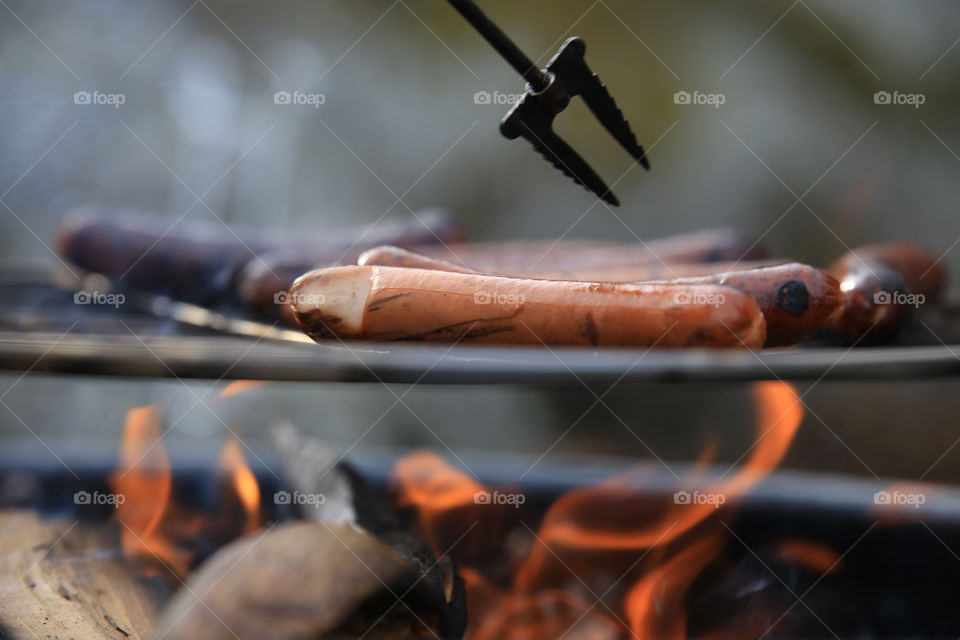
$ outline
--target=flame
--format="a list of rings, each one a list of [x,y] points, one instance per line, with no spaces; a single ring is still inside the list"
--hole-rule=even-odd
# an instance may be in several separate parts
[[[435,550],[443,551],[444,542],[443,533],[450,530],[465,530],[469,525],[465,519],[471,516],[464,507],[474,506],[476,496],[487,488],[465,473],[451,468],[443,458],[431,452],[417,452],[398,461],[395,466],[393,478],[398,496],[396,506],[401,509],[410,508],[416,512],[418,520],[418,531],[424,541]],[[468,525],[461,529],[460,524]]]
[[[417,531],[439,555],[454,553],[461,565],[471,611],[469,637],[473,640],[491,638],[562,637],[573,625],[590,637],[612,637],[628,632],[640,638],[684,638],[686,631],[685,596],[691,584],[727,543],[726,529],[719,525],[717,503],[678,503],[674,496],[658,499],[642,492],[642,478],[635,472],[612,478],[596,486],[574,490],[558,498],[547,511],[536,532],[526,527],[532,538],[529,549],[514,556],[508,580],[495,580],[473,565],[472,544],[459,542],[455,532],[485,544],[486,557],[499,550],[491,548],[490,541],[504,539],[497,528],[515,517],[502,505],[474,505],[476,495],[488,489],[434,454],[418,453],[397,462],[393,477],[398,507],[412,509],[417,515]],[[757,436],[742,465],[728,477],[723,476],[702,490],[729,502],[741,496],[781,463],[804,416],[801,400],[791,385],[777,381],[756,383],[751,388],[756,416]],[[691,481],[697,479],[713,452],[708,447],[695,467]]]
[[[233,381],[221,390],[218,395],[219,399],[243,394],[266,385],[266,381],[240,379]]]
[[[640,637],[685,638],[686,616],[682,603],[683,597],[692,581],[709,562],[713,560],[722,548],[723,537],[716,534],[702,538],[683,549],[653,572],[641,578],[627,594],[625,605],[632,632]],[[804,417],[802,402],[792,385],[780,381],[753,383],[751,390],[754,400],[758,435],[746,461],[738,472],[729,480],[719,483],[708,490],[710,494],[722,496],[728,501],[744,494],[778,466],[787,452]],[[698,505],[675,505],[685,507],[698,506],[696,517],[706,520],[715,509],[711,504]]]
[[[686,617],[682,599],[690,585],[700,572],[717,554],[722,549],[723,539],[720,535],[711,535],[697,540],[683,549],[648,573],[634,584],[625,598],[624,607],[633,634],[640,638],[686,638]]]
[[[780,542],[775,549],[776,555],[789,564],[801,567],[819,576],[827,575],[838,569],[841,563],[841,557],[834,549],[817,542],[795,539],[785,539]]]
[[[242,504],[244,513],[244,523],[242,531],[244,534],[256,532],[262,527],[260,516],[260,489],[253,473],[245,462],[240,443],[236,438],[229,438],[225,443],[221,453],[218,466],[221,476],[226,479]]]
[[[119,469],[110,476],[109,483],[117,499],[117,518],[121,525],[121,544],[125,558],[136,561],[156,559],[178,575],[186,575],[191,557],[175,546],[164,530],[172,511],[170,501],[172,489],[172,479],[170,461],[162,441],[160,413],[155,405],[131,409],[127,414],[121,444]]]
[[[218,462],[219,478],[224,489],[216,506],[178,505],[173,500],[173,476],[169,456],[164,446],[160,412],[156,406],[133,408],[128,412],[121,440],[119,465],[108,480],[116,500],[121,546],[125,558],[140,567],[148,574],[156,574],[161,566],[177,576],[186,576],[198,556],[240,535],[256,532],[262,528],[260,509],[260,489],[253,473],[245,462],[239,441],[230,438],[225,442]]]

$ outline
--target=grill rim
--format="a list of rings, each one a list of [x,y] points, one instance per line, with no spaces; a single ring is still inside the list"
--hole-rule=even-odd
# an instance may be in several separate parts
[[[935,345],[843,348],[815,347],[755,352],[701,349],[677,350],[519,346],[407,343],[334,342],[313,344],[223,336],[68,334],[0,331],[0,370],[72,375],[228,380],[245,379],[299,382],[373,382],[442,385],[521,385],[575,387],[598,384],[747,382],[765,380],[834,380],[891,381],[907,379],[960,377],[960,346]]]

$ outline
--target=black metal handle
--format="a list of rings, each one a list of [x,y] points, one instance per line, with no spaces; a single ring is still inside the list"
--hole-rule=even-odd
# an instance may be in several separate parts
[[[546,87],[549,81],[548,77],[475,3],[471,0],[447,0],[494,48],[537,92]]]

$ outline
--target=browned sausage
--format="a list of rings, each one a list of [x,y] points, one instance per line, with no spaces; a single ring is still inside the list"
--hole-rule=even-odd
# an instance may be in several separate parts
[[[176,299],[210,306],[237,303],[244,278],[241,271],[248,262],[264,269],[258,295],[251,294],[247,302],[274,309],[274,294],[285,291],[297,276],[312,268],[341,260],[350,263],[365,249],[386,242],[397,244],[419,244],[454,240],[463,237],[446,213],[424,212],[416,219],[384,223],[364,233],[365,229],[281,234],[237,229],[236,234],[219,223],[208,224],[184,221],[174,225],[172,220],[129,212],[103,212],[93,207],[70,212],[61,222],[55,236],[56,250],[68,261],[84,270],[108,276],[119,287],[166,295]],[[296,264],[282,263],[271,266],[268,254],[278,251],[294,255]]]
[[[765,338],[765,319],[752,298],[733,288],[706,284],[627,284],[537,280],[392,267],[352,266],[316,270],[297,279],[290,291],[290,304],[304,332],[316,339],[334,336],[344,339],[459,341],[596,346],[720,347],[761,348]]]
[[[356,263],[361,266],[385,266],[422,269],[463,273],[479,274],[480,272],[469,267],[437,258],[433,258],[413,251],[390,245],[384,245],[367,250],[359,255]]]
[[[765,316],[767,328],[766,346],[771,347],[795,344],[833,324],[843,308],[843,297],[838,281],[823,270],[802,263],[789,263],[779,265],[692,278],[673,279],[665,282],[688,284],[713,284],[733,287],[753,297]]]
[[[660,267],[665,263],[707,263],[762,259],[767,257],[766,250],[753,239],[739,232],[727,229],[720,229],[683,234],[641,243],[598,242],[577,240],[545,241],[489,242],[411,248],[429,257],[466,266],[481,272],[524,277],[565,274],[568,280],[578,270],[632,267],[642,265]]]
[[[665,280],[672,283],[728,285],[752,296],[765,316],[767,327],[766,347],[773,347],[797,343],[830,325],[842,308],[842,296],[837,280],[824,271],[808,265],[796,263],[756,267],[754,263],[742,263],[733,271],[717,273],[713,264],[673,265],[666,267],[642,266],[604,271],[600,269],[595,275],[639,276],[644,279],[656,279],[669,277],[678,271],[700,276]],[[378,247],[362,254],[358,260],[359,264],[429,269],[468,273],[478,273],[468,268],[394,247]],[[585,270],[577,273],[584,276],[592,272]],[[734,265],[723,263],[727,269]],[[595,281],[606,281],[603,277]],[[575,280],[587,280],[579,277]]]
[[[733,271],[741,271],[779,264],[784,261],[764,260],[738,262],[643,264],[628,266],[584,267],[561,269],[543,269],[536,267],[525,276],[532,279],[569,280],[596,282],[632,282],[713,275]],[[357,260],[357,264],[417,268],[466,273],[483,273],[478,270],[464,265],[428,256],[394,246],[385,245],[365,251]],[[493,272],[486,275],[510,275],[505,273]]]
[[[918,246],[904,243],[882,243],[859,247],[848,253],[832,264],[829,271],[841,279],[849,272],[867,265],[880,264],[899,274],[908,292],[922,296],[925,303],[938,303],[945,289],[946,275],[941,262],[937,258]]]
[[[831,330],[846,344],[872,345],[888,342],[896,338],[909,319],[912,310],[909,305],[894,301],[892,296],[897,292],[906,292],[906,286],[902,277],[892,269],[878,262],[863,264],[857,263],[844,273],[838,272],[844,297],[843,309]]]

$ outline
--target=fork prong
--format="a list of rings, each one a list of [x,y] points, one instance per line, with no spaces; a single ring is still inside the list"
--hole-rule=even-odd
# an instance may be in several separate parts
[[[638,143],[629,123],[602,81],[587,65],[584,56],[586,49],[584,41],[576,36],[567,40],[548,65],[547,70],[554,74],[571,95],[580,95],[589,108],[601,124],[631,156],[648,170],[649,163],[643,149]]]
[[[534,149],[558,169],[579,184],[613,206],[620,206],[619,200],[599,176],[578,153],[549,128],[545,134],[535,137],[524,135],[533,145]]]

